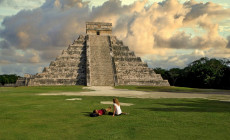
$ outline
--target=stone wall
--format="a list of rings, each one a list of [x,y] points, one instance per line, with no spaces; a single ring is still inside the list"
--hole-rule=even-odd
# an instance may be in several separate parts
[[[28,81],[26,77],[22,77],[18,78],[16,82],[16,86],[25,86],[29,84],[27,83]]]
[[[111,35],[112,33],[112,23],[96,22],[86,22],[86,34],[91,35]]]

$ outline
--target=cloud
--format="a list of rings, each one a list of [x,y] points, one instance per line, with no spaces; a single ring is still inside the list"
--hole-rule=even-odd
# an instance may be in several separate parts
[[[10,47],[10,44],[5,40],[1,40],[0,43],[0,49],[5,49]]]
[[[89,5],[87,4],[90,2],[84,2],[81,0],[47,0],[42,7],[43,8],[56,8],[54,7],[59,8],[65,9],[74,8],[72,7],[77,8],[81,8]]]
[[[42,4],[45,0],[38,0],[34,1],[28,0],[0,0],[0,6],[3,7],[11,7],[20,9],[24,8],[29,9],[36,7]]]
[[[6,60],[0,60],[0,64],[9,64],[10,62]]]
[[[4,67],[0,67],[0,73],[3,74],[15,74],[23,76],[25,73],[36,74],[37,72],[41,72],[42,68],[47,65],[43,63],[40,63],[36,65],[26,64],[12,64],[4,65]]]
[[[22,49],[35,48],[33,49],[40,50],[49,47],[57,47],[64,46],[71,42],[77,34],[76,30],[83,34],[84,21],[77,21],[85,15],[78,14],[82,12],[86,14],[88,9],[75,9],[71,11],[67,10],[68,11],[63,11],[58,8],[49,9],[43,8],[45,9],[38,9],[31,11],[23,11],[19,12],[16,16],[9,17],[4,19],[3,24],[6,28],[0,32],[1,37],[2,37],[10,42],[12,46],[17,46],[17,48]],[[81,25],[79,28],[79,24]]]
[[[179,55],[179,54],[174,53],[170,53],[166,55],[162,56],[163,55],[148,55],[144,57],[144,61],[147,62],[148,66],[152,68],[156,68],[159,67],[167,69],[178,67],[176,68],[183,68],[185,67],[193,61],[197,60],[203,57],[205,57],[205,51],[197,50],[192,50],[194,51],[190,51],[190,53],[184,53]]]
[[[226,47],[226,48],[230,48],[230,36],[228,36],[227,40],[228,38],[228,43]]]
[[[147,0],[137,1],[129,5],[122,5],[120,0],[108,0],[100,6],[90,8],[89,3],[81,0],[46,0],[42,6],[32,10],[22,10],[14,16],[4,18],[3,23],[4,28],[0,30],[0,36],[4,41],[0,41],[0,48],[2,52],[14,50],[11,55],[15,58],[8,57],[1,52],[1,59],[11,63],[27,63],[25,64],[40,63],[47,64],[61,53],[59,52],[63,49],[81,34],[85,34],[85,21],[92,21],[111,22],[113,25],[113,33],[136,53],[144,58],[153,55],[163,59],[156,60],[160,63],[152,62],[152,63],[163,67],[167,67],[166,62],[170,62],[170,65],[183,66],[196,58],[192,56],[206,56],[214,50],[227,49],[226,45],[229,49],[229,40],[219,35],[219,22],[223,22],[230,14],[230,9],[223,8],[221,5],[210,2],[206,3],[199,3],[193,0],[181,4],[178,0],[166,0],[162,2],[149,4]],[[202,53],[199,55],[194,53],[178,54],[176,50],[180,50],[198,52]],[[196,34],[190,34],[179,29],[188,28]],[[199,28],[203,33],[196,32]],[[1,0],[0,3],[6,1]]]
[[[4,15],[0,15],[0,19],[2,20],[5,16]]]
[[[16,50],[18,49],[11,47],[13,48],[1,49],[0,53],[1,59],[4,62],[8,62],[13,64],[14,63],[23,63],[21,64],[25,63],[30,64],[39,63],[41,58],[40,59],[39,51],[32,50],[32,49],[24,51]]]
[[[219,19],[224,18],[229,15],[230,11],[230,9],[226,9],[221,6],[220,4],[216,4],[212,2],[203,3],[199,3],[194,0],[190,0],[183,5],[186,7],[191,8],[190,12],[189,12],[184,20],[187,22],[192,21],[199,18],[200,17],[206,14],[208,14],[207,16],[211,18],[214,18]]]
[[[191,49],[209,49],[214,47],[223,48],[228,44],[226,39],[219,35],[218,30],[219,25],[212,21],[218,19],[215,17],[219,16],[223,18],[230,14],[229,9],[225,9],[218,5],[213,3],[199,4],[194,1],[190,1],[190,3],[181,4],[174,0],[168,0],[161,3],[155,3],[149,7],[143,9],[143,11],[137,14],[128,28],[127,38],[125,38],[127,42],[133,42],[132,45],[133,49],[139,53],[145,54],[154,52],[155,48],[171,48],[180,49],[184,48]],[[206,32],[204,34],[193,36],[184,32],[177,30],[184,27],[189,27],[193,30],[196,30],[197,26]],[[138,47],[140,46],[145,46],[146,49]],[[203,10],[197,11],[197,7]],[[135,40],[135,42],[132,41]]]

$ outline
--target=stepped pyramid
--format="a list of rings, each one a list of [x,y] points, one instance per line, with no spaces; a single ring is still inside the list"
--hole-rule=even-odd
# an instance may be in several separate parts
[[[99,86],[105,86],[128,85],[137,85],[160,86],[169,86],[168,81],[162,79],[161,75],[155,73],[150,67],[149,69],[146,63],[142,62],[140,57],[135,56],[134,52],[129,50],[128,46],[124,46],[122,41],[118,40],[115,36],[112,35],[112,23],[92,22],[86,22],[86,35],[81,35],[72,43],[74,44],[68,46],[67,50],[63,50],[60,56],[57,57],[56,60],[51,62],[49,66],[44,68],[43,72],[32,76],[27,76],[24,81],[25,86],[55,85],[76,85]],[[18,84],[20,84],[20,80],[23,81],[23,79],[19,79]]]

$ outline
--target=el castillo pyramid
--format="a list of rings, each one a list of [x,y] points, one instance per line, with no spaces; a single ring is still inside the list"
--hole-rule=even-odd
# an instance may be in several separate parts
[[[115,36],[112,35],[112,23],[94,22],[86,22],[86,35],[81,35],[74,41],[72,45],[69,45],[67,49],[62,51],[61,55],[58,56],[55,61],[51,61],[49,67],[45,67],[42,72],[35,75],[27,75],[26,74],[24,78],[20,78],[17,82],[18,85],[31,86],[58,85],[76,85],[99,86],[106,86],[129,85],[136,85],[159,86],[169,86],[168,81],[162,79],[161,75],[155,73],[153,69],[149,68],[146,63],[142,61],[140,57],[135,56],[134,52],[130,51],[128,46],[124,46],[122,41],[118,40]]]

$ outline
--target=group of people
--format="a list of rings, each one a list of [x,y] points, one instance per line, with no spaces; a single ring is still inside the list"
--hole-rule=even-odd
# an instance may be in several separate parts
[[[112,110],[112,107],[109,107],[105,109],[95,110],[93,110],[93,113],[91,115],[92,117],[97,116],[99,116],[107,114],[109,115],[118,116],[122,114],[128,114],[123,112],[122,112],[119,101],[117,98],[114,98],[113,101],[113,112],[109,112]]]

